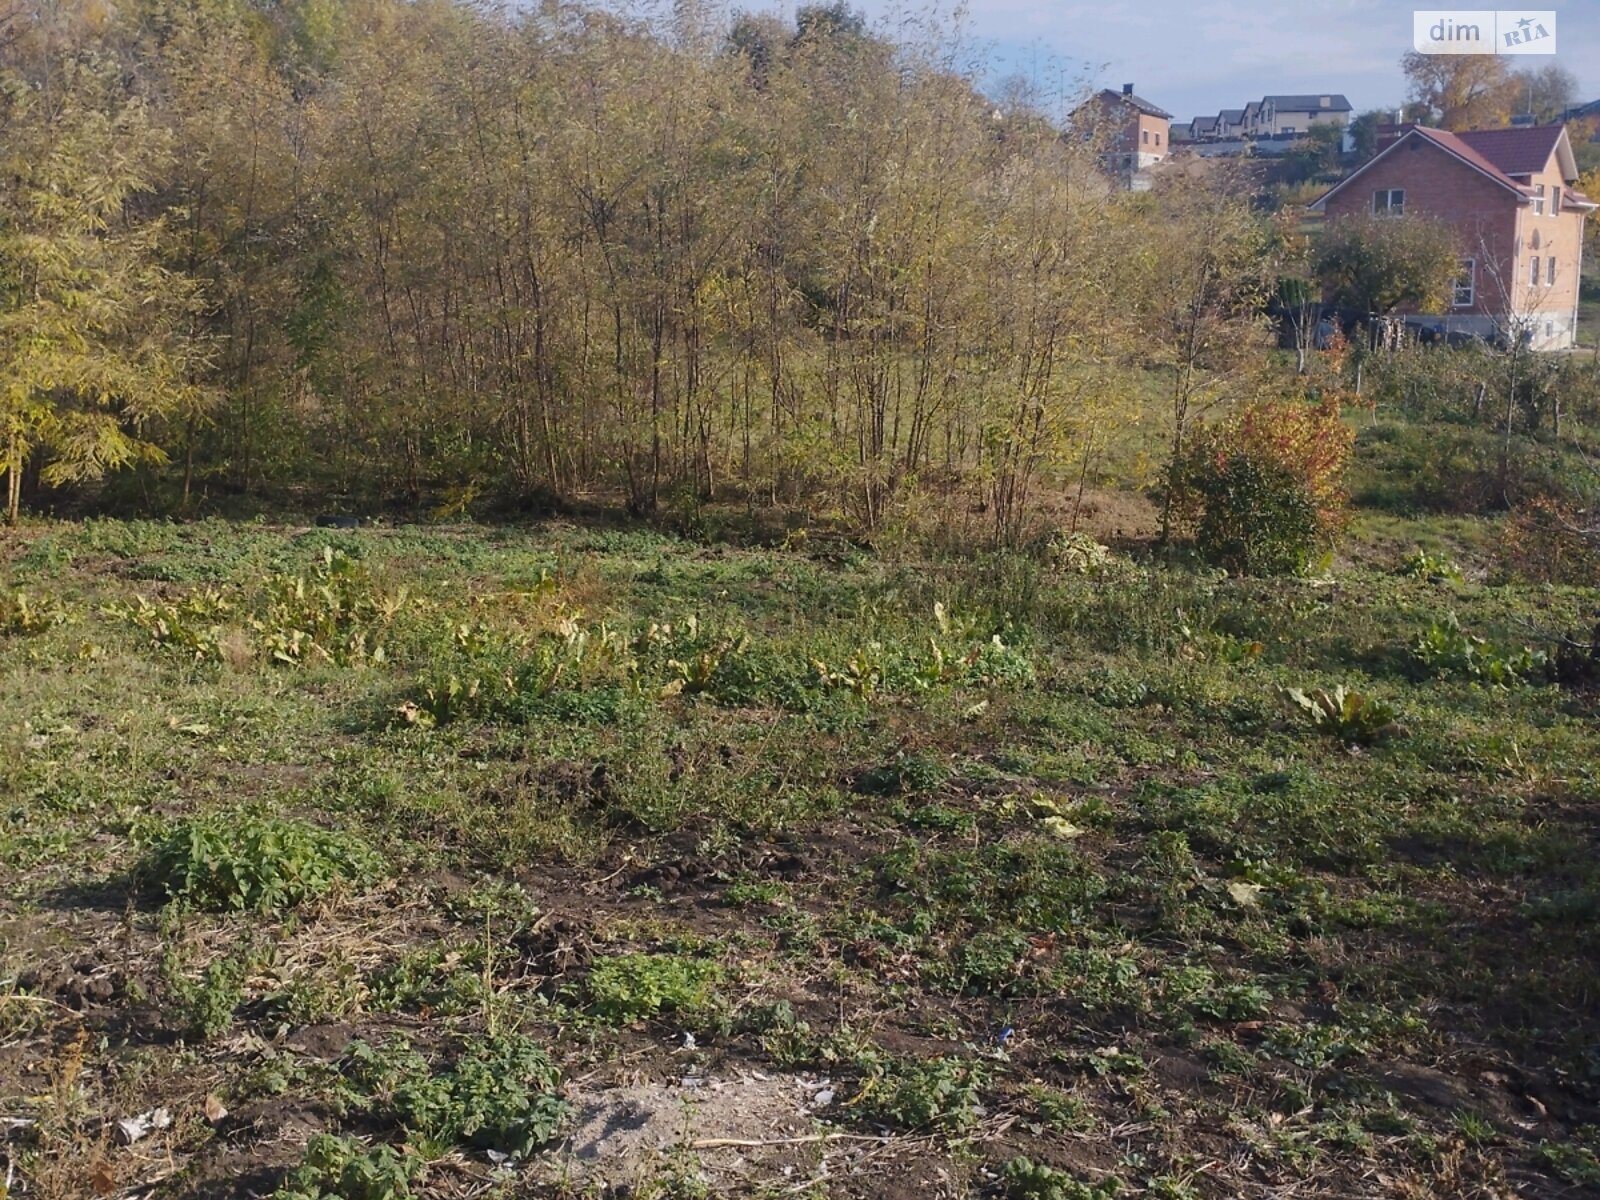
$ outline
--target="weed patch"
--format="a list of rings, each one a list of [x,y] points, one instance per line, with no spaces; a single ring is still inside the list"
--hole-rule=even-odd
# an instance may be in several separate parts
[[[280,911],[317,899],[339,886],[358,886],[378,878],[383,864],[372,848],[350,834],[324,830],[304,822],[247,812],[216,813],[180,821],[142,863],[137,875],[160,889],[168,898],[196,908],[218,911]]]

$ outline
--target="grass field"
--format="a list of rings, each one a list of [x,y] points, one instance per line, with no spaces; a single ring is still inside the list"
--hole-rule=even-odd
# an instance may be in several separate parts
[[[1500,583],[1491,521],[1406,521],[1371,512],[1327,579],[1267,583],[1132,558],[931,562],[799,539],[777,548],[695,544],[651,532],[572,525],[321,530],[229,522],[32,524],[0,543],[0,1195],[19,1196],[533,1196],[1484,1197],[1600,1195],[1600,874],[1594,696],[1542,683],[1538,636],[1592,625],[1593,592]],[[1324,712],[1314,691],[1342,686],[1361,695]]]

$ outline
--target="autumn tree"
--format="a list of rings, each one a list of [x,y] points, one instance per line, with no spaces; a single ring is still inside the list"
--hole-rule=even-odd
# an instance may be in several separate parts
[[[168,161],[168,143],[140,104],[116,97],[116,83],[87,65],[65,64],[61,73],[32,88],[12,76],[0,76],[0,102],[5,108],[4,163],[0,181],[0,467],[7,480],[6,518],[15,524],[29,459],[40,458],[44,482],[58,484],[92,480],[132,463],[163,461],[164,451],[149,435],[154,424],[173,412],[199,412],[206,402],[206,342],[197,335],[200,301],[190,281],[162,264],[163,221],[143,218],[134,210]]]
[[[139,374],[93,392],[32,385],[11,411],[98,411],[104,453],[81,458],[89,472],[133,460],[170,473],[181,504],[219,488],[256,495],[301,486],[430,504],[447,513],[481,503],[540,507],[592,491],[645,513],[717,499],[817,508],[871,533],[921,512],[914,499],[934,489],[963,501],[936,508],[979,516],[996,539],[1022,536],[1043,486],[1082,486],[1109,430],[1135,415],[1145,364],[1134,324],[1171,297],[1133,284],[1180,268],[1145,250],[1153,240],[1195,250],[1219,233],[1218,273],[1205,278],[1189,391],[1204,409],[1233,368],[1207,325],[1219,305],[1243,320],[1250,308],[1232,273],[1251,267],[1230,233],[1113,189],[1098,171],[1093,146],[1063,136],[1049,114],[1073,107],[1061,96],[995,106],[939,27],[902,23],[891,39],[845,3],[804,5],[792,19],[740,16],[712,54],[701,3],[684,0],[653,21],[616,8],[379,0],[137,0],[115,6],[19,0],[29,17],[0,48],[17,100],[0,108],[0,152],[17,157],[5,233],[42,229],[49,250],[101,271],[64,271],[103,300],[144,288],[140,307],[96,309],[128,318],[59,326],[98,362],[138,362]],[[42,129],[65,145],[94,124],[40,118],[66,65],[98,61],[105,85],[78,108],[128,130],[77,156],[48,181]],[[42,418],[11,444],[63,479],[71,457]],[[90,206],[44,219],[17,197],[34,194]],[[34,292],[7,280],[14,309]]]
[[[1494,128],[1506,125],[1516,108],[1520,85],[1507,68],[1503,58],[1493,55],[1439,55],[1410,51],[1401,60],[1408,83],[1411,103],[1407,112],[1413,120],[1454,131]]]
[[[1225,174],[1181,178],[1150,194],[1136,243],[1138,326],[1148,360],[1162,375],[1167,395],[1168,465],[1182,460],[1191,423],[1216,406],[1251,399],[1259,388],[1266,328],[1262,313],[1272,282],[1268,249],[1270,233]],[[1163,506],[1162,536],[1170,534],[1171,498]]]

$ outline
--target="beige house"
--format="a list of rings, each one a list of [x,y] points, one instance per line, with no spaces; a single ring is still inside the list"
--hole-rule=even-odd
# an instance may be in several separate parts
[[[1406,124],[1382,129],[1377,155],[1311,205],[1332,220],[1363,213],[1399,219],[1416,214],[1443,220],[1457,231],[1462,269],[1447,313],[1419,318],[1442,332],[1461,332],[1498,340],[1521,339],[1540,350],[1571,347],[1576,333],[1585,220],[1598,206],[1574,188],[1578,173],[1565,126],[1526,127],[1459,133]]]
[[[1342,128],[1350,124],[1353,108],[1343,94],[1307,94],[1303,95],[1266,95],[1255,108],[1254,118],[1248,132],[1256,136],[1270,137],[1304,133],[1315,124],[1335,124]]]

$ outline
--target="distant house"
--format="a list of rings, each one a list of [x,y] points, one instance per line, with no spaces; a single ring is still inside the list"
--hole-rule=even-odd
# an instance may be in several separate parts
[[[1226,139],[1240,137],[1244,132],[1244,109],[1225,109],[1218,113],[1215,136]]]
[[[1600,100],[1596,100],[1589,103],[1568,109],[1563,115],[1562,119],[1565,123],[1576,120],[1600,119]]]
[[[1255,136],[1262,131],[1262,123],[1263,101],[1250,101],[1244,106],[1242,121],[1242,132],[1247,136]]]
[[[1350,123],[1353,108],[1343,94],[1308,94],[1304,95],[1266,95],[1260,103],[1260,114],[1253,132],[1259,136],[1268,136],[1305,133],[1313,124],[1336,124],[1342,128]]]
[[[1190,125],[1192,139],[1196,141],[1204,141],[1214,139],[1217,135],[1217,119],[1211,116],[1195,117]]]
[[[1310,205],[1331,220],[1362,214],[1399,218],[1420,214],[1444,221],[1456,230],[1462,267],[1447,313],[1419,318],[1419,322],[1444,333],[1464,333],[1498,340],[1525,339],[1537,349],[1563,349],[1573,345],[1576,327],[1585,220],[1600,206],[1574,189],[1577,171],[1569,137],[1563,125],[1456,133],[1413,125],[1381,128],[1377,155]]]
[[[1140,174],[1171,154],[1171,114],[1137,95],[1132,84],[1125,84],[1120,92],[1109,89],[1101,90],[1073,114],[1086,136],[1098,132],[1106,136],[1102,160],[1107,170],[1128,187],[1148,186],[1148,179]]]
[[[1173,122],[1169,128],[1169,138],[1171,143],[1180,144],[1194,141],[1193,121],[1181,123]]]

